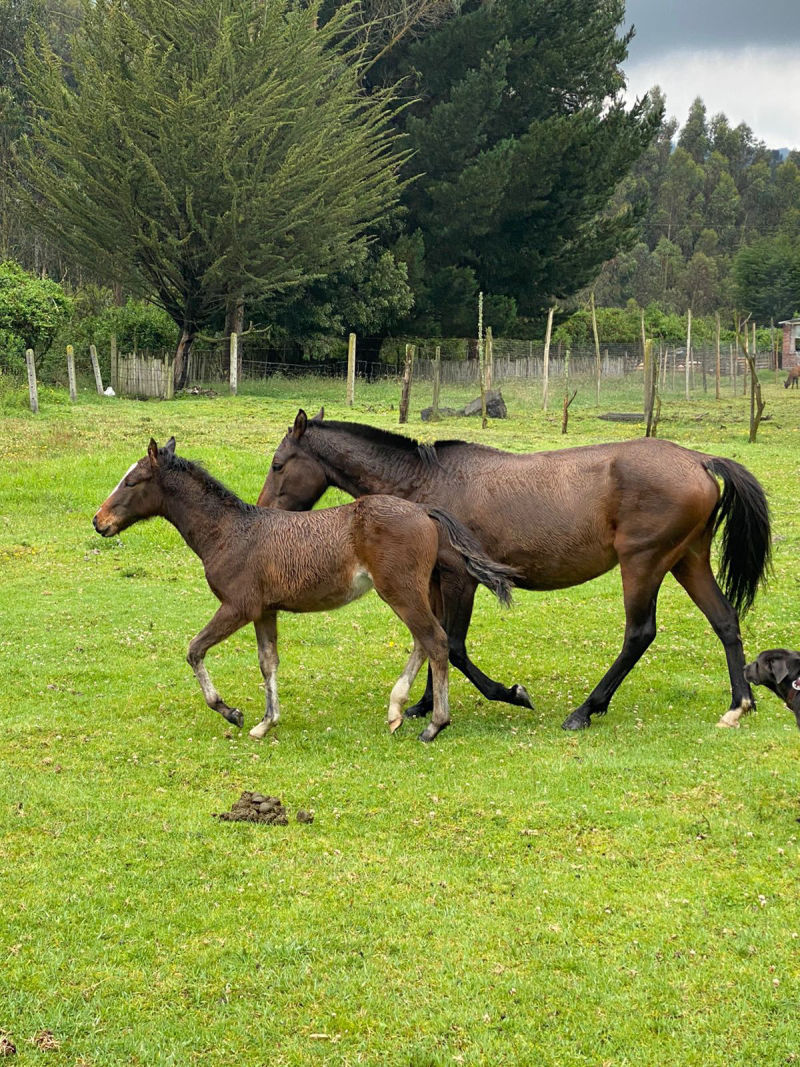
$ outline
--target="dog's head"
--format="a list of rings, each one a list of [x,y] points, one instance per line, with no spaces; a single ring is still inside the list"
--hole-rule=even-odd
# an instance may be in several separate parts
[[[745,677],[748,682],[757,685],[764,685],[794,709],[798,726],[800,729],[800,700],[797,695],[800,691],[800,653],[785,649],[774,649],[761,652],[756,659],[745,666]]]

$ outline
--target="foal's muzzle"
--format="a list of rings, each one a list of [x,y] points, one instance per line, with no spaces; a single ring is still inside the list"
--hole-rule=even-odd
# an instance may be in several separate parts
[[[111,536],[113,532],[112,524],[100,525],[102,524],[98,521],[99,511],[93,518],[92,522],[95,529],[101,536],[106,537]]]

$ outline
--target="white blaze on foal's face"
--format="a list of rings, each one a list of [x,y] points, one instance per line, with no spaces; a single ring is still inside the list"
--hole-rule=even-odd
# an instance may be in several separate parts
[[[127,477],[134,471],[138,464],[139,463],[133,463],[130,467],[125,473],[118,483],[109,495],[107,499],[114,495],[123,485]]]

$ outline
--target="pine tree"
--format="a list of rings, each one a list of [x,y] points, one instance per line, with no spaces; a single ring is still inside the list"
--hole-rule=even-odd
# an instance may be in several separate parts
[[[624,82],[619,66],[626,56],[629,37],[616,34],[625,10],[621,0],[598,4],[593,0],[498,0],[493,4],[465,3],[458,14],[383,60],[374,77],[387,84],[405,79],[415,98],[401,118],[414,154],[405,172],[412,180],[403,195],[409,232],[419,235],[424,293],[417,293],[416,311],[429,304],[434,291],[443,313],[439,325],[446,333],[466,316],[472,317],[476,289],[502,300],[502,307],[535,316],[553,299],[573,293],[595,275],[602,262],[635,239],[638,208],[626,204],[619,213],[608,210],[617,184],[653,137],[660,119],[660,107],[646,100],[627,110],[619,98]]]

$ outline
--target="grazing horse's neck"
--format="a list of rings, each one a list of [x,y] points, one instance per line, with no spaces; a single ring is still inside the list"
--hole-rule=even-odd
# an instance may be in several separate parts
[[[310,423],[305,436],[306,446],[323,466],[329,484],[355,497],[377,493],[392,493],[413,500],[422,481],[430,476],[430,469],[423,461],[416,447],[399,447],[392,444],[393,434],[387,434],[384,440],[372,440],[346,430],[329,426],[313,427]]]
[[[189,466],[188,469],[171,469],[166,472],[163,479],[164,494],[163,503],[163,515],[178,531],[191,549],[204,561],[209,552],[228,542],[233,535],[234,529],[251,509],[200,469]]]

